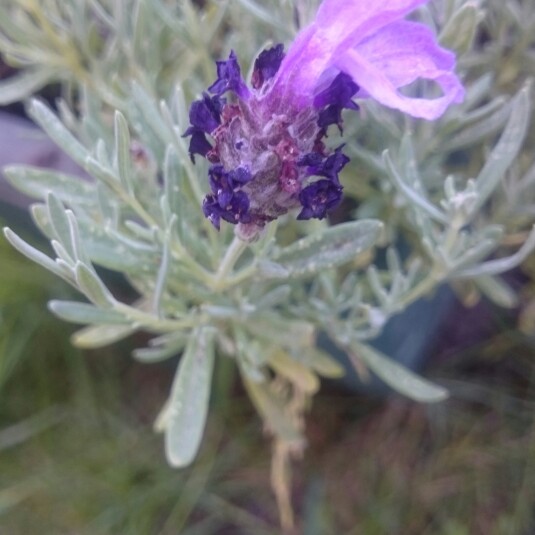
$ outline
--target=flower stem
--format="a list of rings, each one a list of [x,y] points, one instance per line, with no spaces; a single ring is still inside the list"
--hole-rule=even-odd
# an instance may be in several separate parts
[[[230,273],[243,252],[247,247],[247,243],[235,236],[232,241],[227,250],[212,281],[212,288],[215,290],[221,289],[224,285],[225,280]]]

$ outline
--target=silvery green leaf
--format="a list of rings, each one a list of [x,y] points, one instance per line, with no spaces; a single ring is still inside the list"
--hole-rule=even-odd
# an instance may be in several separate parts
[[[15,75],[0,82],[0,106],[6,106],[13,103],[21,101],[30,96],[49,83],[54,76],[52,72],[43,68],[38,69],[26,69]]]
[[[83,263],[79,262],[76,265],[75,271],[76,281],[80,289],[89,300],[99,306],[106,308],[112,307],[115,303],[115,299],[95,272]]]
[[[495,250],[498,244],[495,240],[489,239],[480,239],[482,240],[477,242],[471,247],[465,251],[448,266],[448,268],[451,273],[449,278],[455,278],[458,271],[487,258],[492,251]]]
[[[301,239],[295,243],[276,252],[271,260],[287,271],[288,275],[277,275],[272,278],[303,277],[312,276],[324,270],[338,266],[353,260],[356,256],[369,249],[375,244],[383,227],[382,222],[375,220],[359,220],[328,227],[323,230],[312,235]]]
[[[9,243],[22,254],[29,259],[70,283],[74,282],[61,267],[49,257],[23,240],[9,228],[4,228],[4,234]]]
[[[530,85],[526,85],[513,100],[511,113],[505,128],[498,142],[488,157],[484,166],[477,178],[475,184],[478,195],[472,210],[473,215],[483,205],[503,178],[508,169],[517,156],[522,146],[529,122],[531,105],[530,100]]]
[[[268,341],[276,340],[280,346],[289,348],[302,347],[312,347],[314,344],[314,338],[315,330],[313,324],[302,320],[287,319],[275,313],[266,313],[257,314],[249,321],[244,326],[249,332],[258,337]]]
[[[439,41],[443,46],[456,52],[461,55],[467,52],[470,48],[474,39],[477,28],[484,15],[483,11],[475,4],[467,2],[458,9],[448,21],[448,22],[439,35]]]
[[[163,177],[165,192],[165,198],[171,212],[182,216],[181,204],[180,177],[183,171],[181,165],[180,160],[175,149],[172,145],[168,145],[166,150],[163,173]]]
[[[215,330],[210,327],[201,327],[192,332],[187,346],[178,366],[172,387],[169,403],[163,424],[165,435],[165,449],[167,458],[170,464],[177,467],[183,467],[189,465],[194,459],[199,449],[205,425],[208,409],[214,361],[214,342]]]
[[[64,207],[59,199],[54,194],[50,192],[47,197],[47,209],[50,222],[54,231],[55,236],[67,252],[71,259],[77,260],[71,238],[71,230],[69,221]]]
[[[345,373],[343,366],[333,357],[324,351],[314,347],[303,350],[302,361],[312,368],[316,373],[324,377],[334,379],[343,377]]]
[[[423,402],[435,402],[442,401],[448,397],[447,390],[420,377],[396,362],[390,359],[385,355],[367,345],[358,343],[353,343],[351,348],[354,352],[355,357],[361,359],[375,374],[396,391],[416,401]]]
[[[189,337],[187,332],[175,332],[174,333],[153,339],[149,340],[149,347],[135,349],[132,354],[135,359],[145,363],[158,362],[177,355],[183,350],[187,343]]]
[[[257,264],[257,276],[262,279],[284,279],[290,276],[290,271],[280,264],[266,259],[260,259]]]
[[[480,106],[474,110],[455,117],[452,122],[458,130],[462,129],[466,131],[475,124],[477,124],[477,128],[481,128],[481,122],[488,118],[495,124],[497,130],[506,120],[510,109],[510,105],[504,97],[496,97],[496,98]],[[477,140],[482,136],[488,136],[490,131],[483,129],[479,133]],[[471,143],[474,143],[474,138],[470,137]],[[453,145],[448,145],[449,151]],[[462,130],[459,135],[463,136]]]
[[[103,138],[99,138],[96,143],[94,150],[94,159],[98,161],[104,168],[111,169],[112,164],[110,158],[108,148],[108,143],[105,142]],[[116,176],[116,174],[114,171],[113,175]]]
[[[535,249],[535,225],[531,231],[528,237],[520,249],[514,254],[508,257],[493,260],[471,267],[466,268],[459,271],[455,274],[455,278],[467,278],[478,277],[486,275],[498,275],[514,268],[521,264]]]
[[[54,230],[52,226],[48,212],[47,206],[45,204],[35,203],[30,206],[30,213],[34,222],[36,225],[46,237],[52,240],[54,238],[55,234]]]
[[[127,193],[132,194],[133,190],[132,173],[130,153],[130,136],[126,120],[123,114],[116,110],[115,115],[115,160],[119,177],[123,187]]]
[[[45,200],[48,193],[52,191],[59,200],[69,205],[93,205],[94,201],[94,186],[90,183],[78,177],[68,175],[55,171],[40,169],[28,166],[11,165],[4,168],[4,174],[8,182],[20,191],[32,197]]]
[[[465,149],[487,138],[501,129],[509,117],[511,112],[511,103],[507,102],[499,107],[489,115],[486,116],[481,120],[473,124],[461,129],[458,133],[446,139],[441,146],[441,150],[445,153],[461,149]],[[470,115],[465,118],[470,119]],[[463,125],[462,120],[460,125]]]
[[[370,265],[366,272],[367,277],[370,287],[378,301],[383,308],[388,309],[390,302],[390,297],[388,293],[384,287],[380,277],[379,271],[375,265]]]
[[[84,324],[126,324],[130,322],[121,314],[113,310],[100,308],[88,303],[84,303],[71,301],[65,301],[53,300],[48,303],[48,308],[58,317],[68,322]]]
[[[59,241],[53,239],[51,241],[51,245],[56,255],[58,260],[62,260],[72,271],[75,267],[76,261],[67,251]]]
[[[114,325],[108,324],[106,325],[100,325],[90,326],[80,330],[73,334],[71,338],[72,343],[77,347],[84,349],[96,349],[101,348],[121,340],[127,337],[136,331],[136,328],[130,325]]]
[[[258,299],[254,301],[256,309],[271,308],[286,301],[291,293],[291,287],[287,285],[281,285],[267,292]]]
[[[169,131],[161,116],[160,110],[157,103],[154,98],[150,96],[140,84],[133,82],[131,88],[131,93],[133,100],[132,112],[136,116],[138,128],[144,129],[148,129],[148,133],[153,135],[145,138],[152,141],[150,147],[154,154],[160,159],[164,159],[164,151],[162,148],[173,142],[173,133]]]
[[[401,176],[393,163],[388,151],[384,151],[383,156],[386,168],[393,182],[401,193],[413,204],[423,211],[434,220],[443,223],[447,223],[448,219],[447,215],[430,202],[422,193],[417,191],[411,186],[409,186]]]
[[[86,253],[85,248],[82,244],[82,241],[80,237],[78,222],[72,210],[68,209],[66,212],[69,224],[71,241],[72,246],[74,255],[75,258],[87,264],[91,264],[91,260]]]
[[[88,152],[85,148],[65,127],[53,112],[41,101],[36,99],[32,99],[28,108],[28,114],[48,135],[52,140],[76,162],[80,165],[84,166],[85,161],[88,156]]]
[[[518,297],[515,292],[505,281],[498,277],[490,276],[481,276],[473,279],[473,281],[481,292],[488,298],[499,306],[512,309],[518,306]]]
[[[176,216],[173,216],[173,220],[170,224],[170,228],[166,231],[162,247],[161,260],[156,280],[153,297],[152,307],[155,314],[159,315],[162,300],[166,287],[170,264],[170,238],[171,230],[174,225],[174,221],[176,221]]]
[[[84,161],[83,165],[85,170],[95,178],[101,181],[113,191],[116,192],[120,189],[120,184],[116,175],[98,160],[91,156],[88,156]]]

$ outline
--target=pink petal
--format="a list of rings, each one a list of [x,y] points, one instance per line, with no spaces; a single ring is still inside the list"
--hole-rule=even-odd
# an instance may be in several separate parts
[[[300,95],[294,95],[300,101],[311,93],[321,75],[335,60],[339,50],[347,50],[386,25],[403,17],[428,0],[389,0],[383,3],[378,0],[324,0],[319,8],[314,22],[299,33],[286,55],[279,70],[278,78],[300,90]]]
[[[430,29],[418,23],[403,21],[399,21],[388,25],[335,60],[338,68],[351,75],[364,92],[382,104],[425,119],[433,119],[441,115],[452,102],[460,102],[464,95],[464,90],[458,79],[452,72],[455,62],[454,54],[439,47]],[[434,80],[443,90],[443,96],[432,100],[406,97],[399,93],[398,88],[408,85],[418,79]]]
[[[384,26],[403,17],[413,11],[419,6],[428,2],[427,0],[324,0],[319,7],[316,15],[315,22],[320,28],[325,29],[341,43],[348,35],[358,33],[361,40],[369,35]]]

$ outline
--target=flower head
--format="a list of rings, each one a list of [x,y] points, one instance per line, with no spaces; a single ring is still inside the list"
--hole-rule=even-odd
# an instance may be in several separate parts
[[[427,0],[390,0],[386,3],[357,0],[323,0],[313,23],[301,31],[285,56],[281,44],[263,51],[255,60],[250,89],[243,79],[236,55],[232,51],[227,61],[217,61],[217,79],[199,101],[193,102],[190,109],[190,127],[184,134],[190,138],[190,153],[204,156],[213,164],[209,172],[211,190],[203,204],[204,215],[219,229],[221,219],[237,225],[238,233],[245,239],[253,237],[267,223],[295,208],[300,208],[298,219],[322,218],[342,200],[342,189],[338,174],[350,159],[342,153],[342,146],[331,152],[324,146],[323,139],[331,125],[337,126],[342,134],[342,110],[359,110],[353,99],[372,98],[384,105],[423,119],[435,119],[443,113],[451,103],[462,101],[464,90],[454,71],[455,55],[438,45],[432,31],[422,24],[407,21],[402,18]],[[413,98],[404,95],[398,90],[419,79],[431,80],[440,87],[443,95],[435,99]]]

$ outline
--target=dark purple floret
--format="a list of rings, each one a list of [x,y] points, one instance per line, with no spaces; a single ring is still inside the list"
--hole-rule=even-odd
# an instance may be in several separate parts
[[[225,100],[220,98],[219,96],[211,96],[206,93],[203,93],[203,99],[194,101],[191,105],[189,112],[189,119],[192,126],[206,133],[210,133],[218,127],[221,122],[221,113]]]
[[[350,160],[342,151],[344,145],[340,145],[332,154],[325,158],[325,157],[318,153],[310,153],[301,158],[297,165],[307,166],[307,172],[309,176],[322,176],[327,178],[337,184],[339,184],[338,174]]]
[[[241,71],[234,51],[230,51],[229,60],[216,62],[217,68],[217,80],[208,89],[208,91],[219,96],[229,90],[234,92],[241,98],[246,100],[249,96],[249,90],[246,85],[241,76]]]
[[[349,109],[358,110],[359,106],[350,99],[358,92],[359,86],[352,80],[350,76],[341,71],[333,80],[327,88],[315,96],[313,103],[316,108],[320,110],[318,122],[319,126],[326,129],[330,124],[336,124],[342,133],[342,122],[341,113],[343,109]]]
[[[315,167],[321,164],[324,158],[325,158],[323,154],[316,152],[312,152],[305,155],[298,159],[297,164],[299,166],[304,166]]]
[[[342,197],[342,186],[336,184],[330,180],[322,179],[307,186],[299,193],[299,200],[303,207],[297,218],[299,220],[307,220],[313,218],[322,219],[326,216],[327,212],[340,204]]]
[[[252,177],[251,173],[248,168],[244,167],[239,167],[229,172],[228,177],[229,175],[229,180],[233,187],[237,187],[245,184],[251,181]]]
[[[234,193],[234,190],[229,178],[222,165],[214,165],[208,171],[211,190],[218,202],[221,208],[226,208],[230,202]]]
[[[255,62],[251,83],[254,89],[259,89],[269,79],[273,77],[277,72],[284,57],[284,47],[281,43],[275,46],[265,50],[260,53]]]
[[[323,163],[318,166],[314,169],[314,175],[323,176],[332,180],[337,183],[339,183],[338,174],[350,160],[349,157],[342,153],[344,145],[340,145],[335,151],[335,152],[326,158]]]
[[[194,164],[195,162],[194,154],[198,154],[205,157],[212,148],[212,146],[206,138],[205,133],[201,130],[193,126],[188,128],[182,137],[191,136],[189,147],[189,154],[191,159]]]
[[[218,231],[220,228],[220,220],[223,219],[228,222],[233,224],[250,222],[251,218],[248,212],[250,203],[247,194],[241,191],[238,191],[231,194],[230,198],[226,201],[224,206],[221,206],[220,200],[213,195],[207,195],[204,200],[203,205],[203,212]]]

